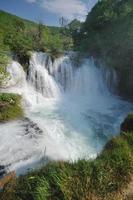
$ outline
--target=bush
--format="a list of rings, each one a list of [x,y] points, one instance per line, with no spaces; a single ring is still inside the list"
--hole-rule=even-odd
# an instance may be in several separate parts
[[[14,94],[5,93],[1,93],[0,96],[0,122],[11,120],[18,118],[23,116],[23,111],[21,107],[21,96]]]
[[[8,55],[7,56],[7,51],[3,49],[2,48],[1,46],[0,55],[0,88],[3,84],[3,83],[8,76],[9,75],[6,71],[6,68],[8,64],[10,59]]]

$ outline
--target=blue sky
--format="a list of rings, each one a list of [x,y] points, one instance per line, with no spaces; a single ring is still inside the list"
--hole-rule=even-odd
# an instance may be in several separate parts
[[[45,24],[50,25],[59,25],[59,18],[63,16],[64,17],[69,20],[76,18],[80,19],[82,21],[84,20],[87,14],[95,4],[98,0],[0,0],[0,9],[16,15],[33,21],[41,21]]]

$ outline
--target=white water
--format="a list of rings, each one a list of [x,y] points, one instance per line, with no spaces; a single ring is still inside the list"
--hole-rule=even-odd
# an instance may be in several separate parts
[[[66,56],[56,59],[53,64],[50,57],[42,53],[34,53],[31,59],[29,69],[27,81],[26,76],[20,64],[14,62],[7,68],[11,75],[11,79],[7,82],[7,87],[4,91],[22,94],[25,111],[26,116],[31,120],[20,120],[0,125],[0,165],[7,165],[9,170],[17,170],[17,174],[25,172],[28,168],[35,167],[43,163],[47,160],[68,160],[72,161],[81,158],[86,158],[86,159],[94,157],[102,150],[103,146],[111,137],[119,132],[120,124],[131,108],[130,104],[121,100],[116,96],[110,93],[108,88],[114,88],[117,81],[115,73],[108,71],[103,68],[96,67],[93,61],[85,58],[80,67],[75,67],[69,56]],[[34,126],[31,121],[32,121],[40,128],[41,132],[35,130]]]

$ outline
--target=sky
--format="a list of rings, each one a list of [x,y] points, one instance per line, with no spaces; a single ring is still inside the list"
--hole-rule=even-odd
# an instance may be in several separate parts
[[[40,21],[44,23],[45,24],[52,26],[59,26],[59,18],[62,17],[66,18],[70,21],[76,18],[80,20],[80,21],[84,21],[88,12],[89,12],[96,3],[99,0],[0,0],[0,10],[3,10],[21,17],[27,19],[34,21]]]

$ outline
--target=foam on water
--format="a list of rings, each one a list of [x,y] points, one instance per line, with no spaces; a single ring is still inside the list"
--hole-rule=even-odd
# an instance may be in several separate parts
[[[8,167],[9,170],[17,170],[18,174],[25,172],[29,168],[38,166],[49,160],[68,160],[72,161],[80,158],[84,158],[88,159],[95,156],[102,150],[103,146],[111,137],[119,132],[120,123],[124,118],[131,108],[130,104],[120,99],[116,96],[110,93],[109,88],[113,89],[117,81],[116,74],[105,69],[96,67],[92,59],[84,59],[80,67],[76,67],[69,56],[67,55],[57,59],[53,62],[48,55],[41,53],[34,53],[31,59],[27,78],[21,65],[14,61],[8,68],[11,75],[10,79],[7,84],[6,89],[0,90],[6,92],[13,92],[21,94],[23,97],[23,103],[25,110],[25,114],[29,119],[19,120],[14,122],[6,123],[0,125],[0,165],[4,165]]]

